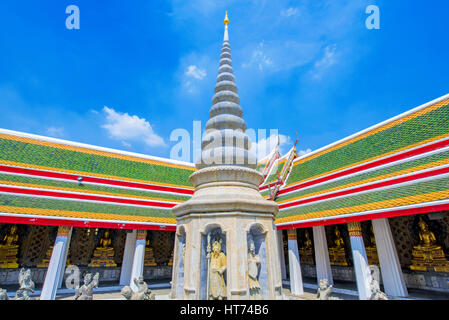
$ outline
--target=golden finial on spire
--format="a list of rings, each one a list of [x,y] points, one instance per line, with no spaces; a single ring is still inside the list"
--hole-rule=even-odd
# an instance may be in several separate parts
[[[229,24],[228,14],[227,16],[227,10],[226,13],[224,23],[227,28]]]

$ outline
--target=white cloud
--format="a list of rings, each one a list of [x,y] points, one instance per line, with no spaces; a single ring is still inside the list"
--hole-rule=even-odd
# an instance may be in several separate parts
[[[328,45],[325,49],[325,52],[323,58],[315,63],[315,67],[326,67],[335,64],[336,60],[336,45],[334,44],[329,46]]]
[[[310,149],[302,150],[301,150],[297,152],[299,156],[302,156],[312,152],[313,151],[309,148]]]
[[[127,113],[120,113],[111,108],[105,106],[103,110],[106,114],[106,118],[107,124],[101,126],[108,131],[111,138],[120,140],[124,146],[130,145],[128,141],[142,141],[147,145],[152,147],[159,146],[164,146],[166,145],[163,138],[154,133],[151,125],[146,120],[135,115],[131,116]]]
[[[321,79],[322,76],[326,69],[336,64],[337,62],[337,44],[333,44],[326,47],[325,50],[323,57],[319,60],[315,62],[314,67],[315,68],[311,71],[313,75],[313,78],[317,79]]]
[[[185,73],[186,76],[189,76],[194,78],[198,80],[201,80],[205,78],[207,74],[205,70],[204,69],[200,69],[196,66],[194,65],[190,65],[187,69]]]
[[[284,40],[271,40],[260,42],[254,50],[254,46],[248,46],[243,49],[244,55],[251,57],[248,61],[242,64],[242,68],[250,68],[262,71],[267,75],[273,72],[287,71],[288,70],[306,65],[314,61],[314,57],[319,53],[320,49],[319,43],[315,42]]]
[[[133,147],[132,146],[131,144],[125,141],[121,141],[121,143],[124,147],[129,148]]]
[[[270,154],[276,147],[278,143],[278,136],[279,138],[280,152],[282,156],[284,146],[291,144],[291,140],[289,136],[281,135],[274,134],[269,137],[265,139],[262,139],[256,142],[253,142],[251,146],[251,151],[256,153],[258,161],[264,158]]]
[[[211,59],[210,55],[203,54],[199,54],[195,52],[192,52],[180,58],[178,70],[175,75],[180,85],[180,93],[183,100],[186,98],[186,93],[193,98],[204,93],[203,88],[209,88],[210,82],[205,80],[208,79],[208,75],[213,73],[213,71],[217,72],[218,68],[217,61]]]
[[[262,41],[258,46],[252,53],[252,55],[249,61],[245,63],[241,64],[243,68],[255,67],[261,71],[262,70],[266,67],[272,65],[273,61],[268,57],[264,51],[264,42]]]
[[[64,129],[62,128],[52,127],[50,127],[46,129],[46,134],[49,136],[57,138],[62,138],[64,135]]]
[[[287,17],[293,16],[299,14],[299,9],[297,8],[289,7],[291,8],[281,10],[281,15]]]

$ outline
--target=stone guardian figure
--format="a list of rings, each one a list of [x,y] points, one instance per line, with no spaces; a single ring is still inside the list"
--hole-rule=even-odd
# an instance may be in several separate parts
[[[137,292],[133,291],[130,286],[126,286],[121,290],[121,294],[128,300],[155,300],[155,295],[148,287],[148,286],[141,275],[139,278],[140,279],[134,278],[134,282],[138,288]]]
[[[224,273],[226,270],[226,256],[221,250],[221,244],[219,241],[215,241],[212,245],[212,251],[210,255],[209,283],[209,300],[219,300],[226,299],[226,286],[224,280]]]
[[[319,287],[317,293],[317,299],[322,300],[331,300],[330,295],[332,291],[333,286],[328,284],[328,280],[326,279],[321,279],[319,285]]]
[[[254,241],[250,239],[250,245],[248,255],[248,278],[250,298],[252,300],[262,300],[260,293],[261,288],[258,279],[259,267],[261,264],[261,260],[258,254],[255,253],[255,248]]]
[[[75,300],[93,300],[93,288],[98,288],[99,278],[99,274],[98,271],[92,279],[92,273],[86,273],[84,277],[84,285],[79,288],[76,289],[75,294]]]
[[[32,300],[32,299],[29,295],[30,291],[32,293],[36,292],[34,291],[35,285],[32,279],[31,269],[24,270],[26,269],[22,268],[19,272],[19,282],[20,286],[16,293],[15,300]]]

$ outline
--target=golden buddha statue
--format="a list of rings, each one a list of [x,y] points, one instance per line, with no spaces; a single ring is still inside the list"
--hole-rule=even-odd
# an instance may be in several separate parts
[[[313,265],[314,263],[313,253],[312,244],[308,230],[305,231],[305,235],[304,246],[300,248],[299,247],[299,252],[301,259],[301,263]]]
[[[347,266],[349,265],[346,258],[346,254],[345,250],[344,241],[340,234],[338,227],[335,227],[334,246],[329,248],[329,253],[330,263],[331,265],[342,266]]]
[[[98,245],[94,252],[93,257],[89,265],[91,267],[116,267],[117,265],[114,260],[114,249],[111,245],[112,241],[110,238],[110,234],[108,230],[106,230],[103,235],[103,236],[100,240]]]
[[[150,245],[149,239],[146,239],[145,246],[144,267],[145,266],[157,266],[157,264],[154,255],[153,249]]]
[[[437,244],[437,241],[434,233],[429,230],[428,226],[422,218],[421,216],[418,224],[420,229],[419,234],[419,243],[413,247],[412,256],[412,263],[410,267],[411,270],[425,271],[429,270],[439,272],[449,272],[449,262],[446,258],[445,254],[441,246]]]
[[[19,266],[17,262],[18,258],[17,257],[19,245],[18,244],[19,237],[17,231],[17,225],[13,224],[10,229],[8,233],[4,236],[2,240],[2,244],[0,244],[0,268],[18,268]]]
[[[38,268],[47,268],[50,262],[54,246],[52,245],[47,249],[46,254],[46,255],[38,265],[35,266]],[[71,264],[70,261],[69,257],[70,255],[70,248],[69,251],[67,254],[67,259],[66,266],[68,266]]]
[[[379,265],[379,261],[376,244],[373,228],[372,224],[371,226],[371,230],[369,247],[368,245],[366,248],[366,252],[368,260],[369,265]]]
[[[173,266],[174,251],[175,250],[172,250],[170,258],[168,262],[168,266]]]

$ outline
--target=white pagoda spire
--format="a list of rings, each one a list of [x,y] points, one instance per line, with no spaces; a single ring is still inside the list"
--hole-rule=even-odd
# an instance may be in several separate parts
[[[255,154],[249,151],[251,144],[249,137],[246,134],[246,124],[242,116],[243,115],[232,66],[232,62],[228,31],[229,21],[227,11],[224,22],[225,28],[224,35],[224,39],[221,51],[216,88],[212,101],[213,105],[209,112],[210,118],[206,125],[206,134],[202,141],[202,151],[201,158],[196,160],[196,165],[198,169],[215,166],[240,166],[255,169],[257,164],[256,158]]]

